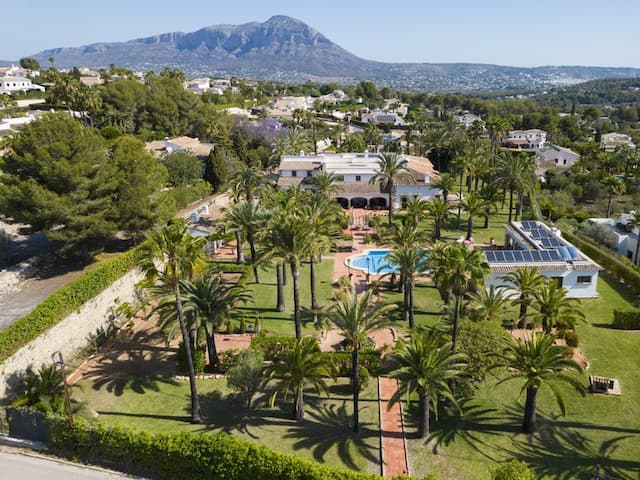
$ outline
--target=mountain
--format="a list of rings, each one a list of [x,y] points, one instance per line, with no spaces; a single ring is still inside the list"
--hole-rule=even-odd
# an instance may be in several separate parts
[[[113,64],[137,70],[160,70],[165,67],[180,68],[189,76],[225,76],[234,75],[247,78],[289,81],[333,81],[351,83],[366,79],[397,88],[417,90],[462,91],[496,89],[522,89],[543,88],[556,85],[568,85],[593,79],[635,77],[640,75],[640,69],[595,67],[548,67],[524,68],[477,64],[384,63],[360,58],[334,43],[321,33],[301,21],[279,14],[262,23],[255,22],[239,25],[215,25],[189,33],[174,32],[117,43],[96,43],[80,47],[51,49],[32,55],[46,66],[48,58],[54,57],[57,68],[85,67],[100,68]]]

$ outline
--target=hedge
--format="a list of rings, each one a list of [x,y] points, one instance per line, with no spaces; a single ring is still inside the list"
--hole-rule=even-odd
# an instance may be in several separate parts
[[[137,263],[141,250],[139,246],[101,264],[97,268],[86,273],[55,292],[36,307],[32,312],[21,318],[0,332],[0,363],[4,362],[21,348],[58,323],[72,312],[80,308],[83,304],[92,299],[134,267]]]
[[[612,325],[614,328],[628,330],[640,330],[640,310],[623,311],[619,310],[614,310],[614,316]]]
[[[266,480],[372,480],[381,478],[375,475],[339,469],[273,451],[264,446],[237,439],[224,433],[166,433],[152,434],[121,427],[108,427],[99,423],[88,423],[80,419],[70,428],[65,419],[57,417],[49,419],[49,448],[55,452],[83,460],[90,463],[106,465],[132,474],[161,479],[187,478],[191,480],[209,480],[215,478],[230,480],[243,480],[247,479]]]
[[[599,245],[588,239],[579,237],[570,232],[563,230],[562,235],[587,255],[600,264],[615,277],[619,280],[624,282],[633,292],[640,296],[640,272],[636,271],[632,266],[627,264],[614,254],[609,252]]]

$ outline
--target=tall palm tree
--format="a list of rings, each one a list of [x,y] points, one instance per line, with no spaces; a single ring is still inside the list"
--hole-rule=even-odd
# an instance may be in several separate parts
[[[567,297],[567,290],[563,288],[558,288],[553,282],[547,282],[534,292],[534,300],[532,307],[538,312],[536,317],[542,324],[543,329],[546,333],[550,333],[552,328],[566,329],[573,330],[577,322],[585,318],[584,312],[580,303],[575,299]]]
[[[314,186],[316,190],[327,197],[342,190],[342,186],[336,183],[336,176],[332,172],[328,172],[324,170],[320,170],[317,174],[311,177],[308,177],[308,183]]]
[[[429,210],[429,202],[426,200],[418,196],[415,196],[408,200],[405,207],[407,215],[412,219],[414,227],[418,228],[419,221],[424,218],[425,218]]]
[[[399,181],[408,181],[413,179],[413,176],[408,169],[408,161],[404,158],[400,157],[393,153],[381,154],[378,163],[378,172],[370,179],[370,183],[375,183],[380,184],[382,190],[388,192],[388,219],[390,225],[392,223],[393,205],[393,195]]]
[[[602,181],[603,185],[606,187],[608,195],[607,198],[607,218],[611,217],[611,205],[613,196],[618,196],[624,193],[626,189],[625,184],[623,181],[612,175],[612,176],[605,177]]]
[[[184,345],[190,383],[191,405],[191,423],[201,423],[200,407],[197,391],[193,361],[188,334],[185,323],[180,286],[180,281],[191,278],[195,270],[203,265],[205,257],[204,244],[206,240],[202,237],[191,237],[183,220],[174,220],[161,230],[153,232],[148,238],[139,262],[140,267],[148,281],[160,280],[160,288],[150,288],[151,293],[165,295],[168,291],[174,296],[176,311]]]
[[[463,209],[468,214],[466,239],[469,240],[472,238],[473,230],[473,219],[477,216],[486,215],[488,207],[487,202],[481,195],[475,192],[471,192],[464,198],[459,201],[459,208]]]
[[[234,205],[225,212],[225,219],[226,223],[231,230],[238,231],[242,231],[245,235],[250,247],[250,256],[254,274],[255,282],[260,284],[258,272],[258,258],[256,248],[256,237],[263,227],[266,219],[264,211],[249,201],[243,201]]]
[[[503,280],[519,291],[519,297],[513,302],[519,306],[519,317],[518,328],[525,328],[528,307],[532,304],[536,293],[548,280],[543,276],[536,267],[525,265],[516,268],[515,270],[502,277]]]
[[[261,170],[256,166],[243,166],[230,178],[229,185],[232,197],[238,202],[243,197],[248,202],[252,202],[267,182],[266,178]]]
[[[352,390],[354,407],[353,418],[353,432],[359,432],[359,352],[369,333],[388,325],[386,314],[397,307],[392,304],[385,305],[372,303],[372,292],[369,290],[362,293],[359,298],[355,292],[343,292],[337,296],[331,310],[328,314],[328,320],[334,324],[345,338],[352,352]]]
[[[499,146],[501,141],[511,127],[511,124],[509,120],[504,118],[491,116],[487,121],[486,125],[491,143],[492,156],[491,157],[491,167],[495,166]]]
[[[445,399],[458,406],[449,385],[450,382],[459,378],[464,372],[466,365],[466,355],[459,353],[452,353],[452,344],[442,342],[440,337],[425,331],[413,336],[409,342],[400,340],[395,349],[386,359],[390,366],[390,376],[400,381],[399,387],[392,396],[389,403],[389,408],[406,396],[416,393],[419,399],[418,437],[425,438],[430,434],[430,409],[432,404],[437,414],[438,403],[441,399]]]
[[[627,226],[630,230],[637,229],[640,234],[640,209],[633,212],[629,217],[627,221]],[[640,264],[640,235],[638,235],[638,240],[637,238],[635,253],[634,257],[634,261],[636,265]]]
[[[273,363],[266,367],[266,383],[271,380],[277,380],[276,386],[270,397],[270,402],[272,406],[280,394],[286,399],[289,393],[293,393],[294,404],[293,411],[294,418],[299,422],[304,421],[304,391],[305,385],[312,385],[318,394],[322,392],[329,394],[325,379],[333,374],[329,357],[321,352],[315,339],[308,337],[304,337],[296,340],[294,344],[275,357]]]
[[[513,204],[513,200],[514,192],[517,192],[520,200],[524,193],[530,193],[533,189],[535,178],[533,174],[533,163],[528,154],[523,153],[513,156],[507,153],[498,158],[495,181],[509,192],[509,222],[512,222]],[[518,213],[521,207],[519,200],[518,205]]]
[[[387,256],[388,260],[396,266],[400,272],[402,279],[404,295],[403,302],[403,309],[405,320],[408,321],[410,330],[414,330],[414,292],[417,275],[427,270],[427,266],[429,257],[429,253],[425,250],[420,249],[418,245],[407,248],[401,248],[392,250]]]
[[[433,183],[433,187],[442,191],[443,192],[442,197],[445,202],[448,202],[448,198],[449,194],[455,187],[455,178],[451,175],[447,173],[442,173],[437,180]]]
[[[523,432],[530,434],[536,431],[536,402],[539,389],[544,386],[548,387],[553,394],[564,416],[566,412],[566,407],[558,383],[567,383],[583,396],[585,395],[585,388],[579,379],[568,374],[568,369],[581,373],[582,369],[571,357],[570,350],[566,347],[555,345],[554,341],[555,337],[545,333],[533,333],[527,340],[519,339],[511,340],[504,353],[503,360],[504,365],[509,368],[510,374],[498,383],[520,378],[525,382],[521,391],[526,391],[526,399],[522,427]]]
[[[489,266],[482,250],[470,248],[463,244],[454,243],[445,245],[437,254],[431,253],[429,260],[435,283],[455,297],[455,303],[453,315],[452,340],[452,352],[456,350],[461,307],[464,296],[482,286],[485,277],[489,272]]]
[[[448,202],[444,199],[439,198],[435,198],[429,202],[429,213],[433,220],[434,226],[433,236],[434,240],[440,240],[441,234],[442,224],[446,221],[449,211],[449,206]]]
[[[227,319],[231,318],[232,313],[241,303],[245,303],[250,297],[243,288],[235,285],[226,285],[221,274],[214,273],[201,276],[192,281],[182,282],[183,300],[185,313],[192,313],[203,319],[202,326],[204,327],[210,366],[215,369],[220,365],[215,343],[215,333],[217,328],[224,324]]]
[[[470,295],[473,303],[470,317],[477,321],[499,321],[505,313],[508,304],[508,300],[502,287],[495,288],[492,284],[489,289],[482,288]]]

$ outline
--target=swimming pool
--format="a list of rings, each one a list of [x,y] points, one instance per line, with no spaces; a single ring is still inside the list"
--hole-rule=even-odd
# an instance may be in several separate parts
[[[346,259],[347,266],[356,270],[360,270],[372,274],[380,274],[399,273],[399,270],[395,264],[387,259],[387,255],[389,254],[390,250],[368,250],[361,254],[352,256]]]

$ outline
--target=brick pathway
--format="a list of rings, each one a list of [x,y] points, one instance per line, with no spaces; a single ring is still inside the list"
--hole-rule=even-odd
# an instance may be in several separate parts
[[[386,478],[391,478],[401,475],[408,475],[408,470],[402,408],[400,403],[396,403],[388,411],[389,400],[398,388],[397,380],[387,377],[379,377],[380,417],[380,423],[382,467],[382,475]]]

